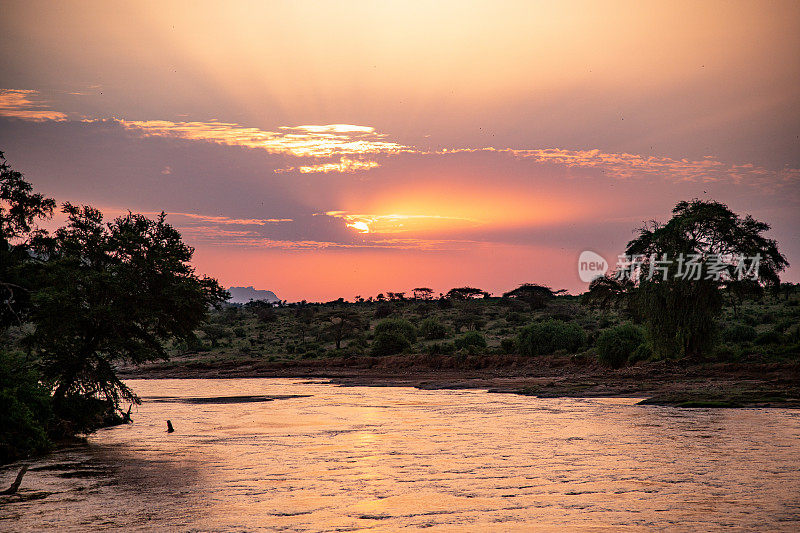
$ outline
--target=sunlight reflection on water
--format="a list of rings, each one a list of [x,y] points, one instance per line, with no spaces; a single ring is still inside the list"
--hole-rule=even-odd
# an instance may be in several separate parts
[[[0,529],[35,530],[50,528],[228,531],[267,530],[312,531],[393,531],[406,528],[478,531],[540,529],[673,529],[702,530],[731,528],[796,530],[800,525],[800,411],[772,409],[681,409],[634,405],[635,399],[543,399],[470,390],[433,391],[388,387],[346,387],[287,379],[229,379],[221,380],[133,380],[129,383],[145,402],[133,412],[134,424],[101,430],[90,438],[90,447],[65,450],[36,463],[31,468],[75,462],[96,473],[85,477],[59,477],[65,470],[32,470],[22,483],[26,490],[53,492],[42,500],[7,504],[0,509]],[[203,401],[204,397],[307,395],[270,401]],[[176,433],[166,433],[166,419],[173,421]],[[16,472],[4,469],[3,483]]]

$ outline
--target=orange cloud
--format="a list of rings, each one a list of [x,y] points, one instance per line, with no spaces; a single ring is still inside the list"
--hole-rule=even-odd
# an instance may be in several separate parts
[[[462,153],[491,152],[505,154],[543,164],[561,165],[570,168],[599,168],[609,177],[617,179],[631,179],[652,176],[674,181],[706,182],[725,181],[755,185],[768,191],[800,182],[800,169],[787,167],[778,171],[750,164],[735,164],[722,162],[712,156],[694,160],[626,153],[603,152],[598,149],[570,150],[557,148],[465,147],[429,151],[391,141],[388,134],[376,132],[375,127],[349,124],[282,126],[273,131],[213,120],[208,122],[190,121],[178,122],[163,120],[130,121],[125,119],[112,119],[125,128],[145,136],[171,137],[265,150],[270,153],[287,155],[300,158],[339,159],[277,169],[276,173],[296,171],[302,173],[347,173],[370,170],[381,166],[369,156],[407,154],[447,156]],[[67,121],[66,113],[53,110],[40,100],[40,94],[37,90],[0,89],[0,115],[34,121]],[[103,119],[84,119],[85,123]]]
[[[40,93],[35,90],[9,89],[0,89],[0,116],[15,118],[32,121],[61,121],[67,119],[67,115],[61,112],[52,110],[47,104],[41,101],[34,101],[40,97]]]
[[[746,183],[758,185],[764,188],[773,188],[781,184],[800,182],[800,169],[786,168],[779,171],[771,170],[751,164],[730,164],[719,161],[712,156],[706,156],[701,160],[693,160],[625,153],[606,153],[597,149],[589,150],[568,150],[555,148],[537,149],[523,149],[486,147],[486,148],[443,149],[434,153],[442,155],[463,153],[488,152],[507,153],[515,157],[532,160],[538,163],[560,165],[572,168],[595,168],[602,169],[608,177],[619,179],[632,179],[650,176],[657,176],[674,181],[709,182],[729,180],[738,183]]]
[[[262,149],[270,153],[291,155],[298,157],[331,157],[347,155],[394,154],[411,150],[408,146],[384,140],[388,135],[376,133],[373,127],[342,124],[325,125],[285,126],[278,128],[279,131],[267,131],[252,127],[245,127],[238,124],[214,121],[206,122],[175,122],[162,120],[134,121],[117,119],[127,129],[138,131],[145,136],[162,136],[213,142],[228,145]]]
[[[342,173],[347,172],[364,171],[379,167],[380,166],[377,162],[369,160],[353,159],[345,157],[341,157],[338,163],[325,163],[296,167],[290,167],[274,170],[275,173],[282,173],[296,170],[302,173],[322,173],[337,172]]]
[[[256,225],[263,226],[272,223],[292,222],[294,220],[290,218],[280,218],[258,219],[253,218],[249,219],[239,219],[220,216],[214,216],[189,213],[174,212],[169,214],[172,217],[183,217],[203,222],[209,222],[224,225]]]

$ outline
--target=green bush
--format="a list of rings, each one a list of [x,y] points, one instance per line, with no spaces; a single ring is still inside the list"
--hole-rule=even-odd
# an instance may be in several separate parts
[[[503,338],[500,345],[502,352],[506,354],[512,354],[516,349],[516,343],[515,339],[511,338]]]
[[[602,331],[597,340],[596,344],[598,352],[598,360],[603,364],[614,368],[618,368],[624,365],[638,348],[641,345],[645,342],[645,337],[641,328],[632,324],[622,324],[622,325],[607,329]]]
[[[421,336],[428,340],[441,339],[446,338],[448,332],[446,326],[441,323],[437,318],[427,318],[421,322],[418,329]]]
[[[374,313],[374,317],[378,319],[385,318],[393,314],[394,310],[390,304],[380,304],[376,306]]]
[[[723,339],[727,342],[733,343],[742,342],[751,342],[756,338],[757,334],[756,329],[749,325],[741,324],[737,324],[725,329],[723,332]]]
[[[454,353],[455,347],[453,343],[445,342],[443,343],[434,343],[427,346],[427,352],[432,355],[449,355]]]
[[[475,351],[486,348],[487,344],[484,335],[476,331],[470,331],[464,335],[455,339],[454,342],[455,348],[460,350],[462,349]]]
[[[543,322],[533,323],[521,329],[517,339],[517,345],[522,355],[528,356],[550,354],[559,349],[563,349],[572,354],[585,344],[587,336],[585,331],[579,325],[556,320],[549,320]]]
[[[763,313],[760,318],[760,323],[763,324],[771,324],[775,322],[776,320],[776,314],[774,311],[768,310]]]
[[[51,400],[49,392],[39,384],[38,377],[34,371],[26,367],[22,359],[12,354],[0,351],[0,465],[47,451],[51,445],[46,430],[47,425],[51,418]]]
[[[772,329],[761,333],[755,338],[754,343],[758,345],[781,344],[784,340],[784,336],[776,329]]]
[[[741,358],[741,349],[739,346],[728,344],[723,344],[714,348],[714,353],[715,359],[719,360],[728,361],[735,361]]]
[[[525,322],[527,316],[522,313],[515,311],[511,311],[505,316],[505,320],[508,324],[513,325],[519,325]]]
[[[651,346],[648,343],[644,342],[638,346],[628,358],[628,362],[633,363],[640,361],[645,361],[651,359],[653,355],[653,351]]]
[[[408,320],[402,319],[386,319],[379,322],[375,327],[374,331],[376,338],[379,334],[393,332],[406,339],[409,344],[412,344],[416,342],[417,332],[415,327]]]
[[[406,337],[397,331],[393,330],[388,330],[376,334],[372,343],[371,352],[372,356],[382,356],[398,354],[410,348],[411,344]]]

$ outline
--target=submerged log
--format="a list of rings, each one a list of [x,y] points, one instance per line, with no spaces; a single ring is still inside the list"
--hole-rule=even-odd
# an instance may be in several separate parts
[[[0,492],[0,495],[10,495],[16,493],[21,483],[22,479],[28,468],[28,464],[23,465],[20,471],[17,475],[15,480],[10,487],[10,488],[4,491]]]

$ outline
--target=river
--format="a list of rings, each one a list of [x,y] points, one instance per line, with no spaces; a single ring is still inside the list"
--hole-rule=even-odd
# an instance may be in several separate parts
[[[636,399],[544,399],[474,390],[421,390],[397,387],[341,387],[319,380],[261,379],[175,380],[132,380],[127,383],[144,399],[132,412],[134,423],[98,431],[89,438],[89,446],[65,449],[32,463],[19,493],[39,497],[28,501],[7,500],[0,508],[0,530],[26,531],[57,530],[79,531],[113,529],[172,531],[391,531],[422,528],[432,531],[608,530],[800,530],[800,411],[779,409],[685,409],[636,405]],[[9,466],[1,471],[0,480],[7,487],[17,470]],[[172,420],[176,432],[166,432],[166,419]]]

